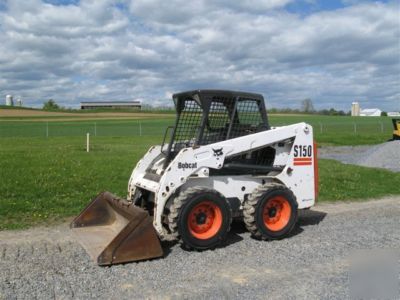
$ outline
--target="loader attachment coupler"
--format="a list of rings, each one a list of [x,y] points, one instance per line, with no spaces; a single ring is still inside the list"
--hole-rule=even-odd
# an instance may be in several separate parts
[[[124,199],[121,199],[108,192],[103,192],[96,196],[84,210],[73,221],[70,226],[79,241],[91,257],[100,265],[109,265],[133,261],[143,260],[162,256],[163,253],[159,239],[152,223],[152,219],[147,212]]]

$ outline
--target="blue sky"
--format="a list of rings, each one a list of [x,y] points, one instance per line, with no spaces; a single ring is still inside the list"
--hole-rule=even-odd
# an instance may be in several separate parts
[[[171,104],[170,95],[178,91],[202,88],[213,88],[242,90],[263,93],[269,107],[285,107],[298,108],[303,98],[311,98],[318,109],[333,107],[348,110],[352,101],[359,101],[362,107],[377,107],[387,111],[400,110],[400,14],[399,1],[382,1],[246,0],[241,1],[211,0],[190,1],[176,0],[165,1],[157,0],[84,0],[80,1],[54,0],[18,0],[10,1],[0,0],[0,51],[0,95],[4,100],[6,93],[22,98],[25,104],[40,107],[44,100],[52,98],[62,105],[77,107],[80,101],[95,100],[140,100],[147,104],[158,105]]]
[[[320,11],[326,11],[335,10],[357,4],[366,3],[373,3],[375,2],[388,3],[388,1],[363,1],[351,0],[347,1],[335,0],[313,1],[302,0],[296,1],[291,2],[286,5],[286,9],[291,12],[297,14],[308,15]]]

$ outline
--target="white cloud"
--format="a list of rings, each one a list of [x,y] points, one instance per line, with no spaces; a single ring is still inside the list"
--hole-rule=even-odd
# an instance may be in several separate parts
[[[223,0],[184,1],[138,0],[131,1],[83,0],[76,5],[54,5],[35,0],[27,1],[17,0],[7,2],[5,10],[0,11],[0,51],[0,94],[22,95],[29,102],[39,104],[45,99],[52,98],[65,105],[77,105],[80,100],[117,100],[142,99],[149,102],[155,99],[166,100],[172,92],[201,88],[221,88],[262,92],[268,100],[267,106],[298,106],[302,98],[311,97],[318,108],[333,106],[348,110],[349,103],[355,99],[362,99],[366,105],[378,106],[386,110],[400,109],[400,43],[399,7],[394,3],[362,3],[331,11],[316,12],[305,17],[284,10],[290,0],[261,1],[249,0],[239,2]]]

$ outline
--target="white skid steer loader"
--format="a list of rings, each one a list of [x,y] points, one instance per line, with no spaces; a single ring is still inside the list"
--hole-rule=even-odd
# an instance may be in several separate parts
[[[226,237],[233,218],[241,218],[253,236],[260,239],[279,239],[288,235],[296,223],[298,209],[309,209],[316,201],[318,184],[316,147],[313,141],[313,129],[309,124],[301,123],[279,127],[269,127],[263,96],[251,93],[215,90],[196,90],[172,95],[177,113],[175,126],[167,128],[162,145],[151,147],[134,169],[129,181],[127,199],[121,199],[107,192],[100,193],[70,225],[89,254],[102,266],[163,256],[160,241],[180,240],[188,249],[212,249],[222,243]]]

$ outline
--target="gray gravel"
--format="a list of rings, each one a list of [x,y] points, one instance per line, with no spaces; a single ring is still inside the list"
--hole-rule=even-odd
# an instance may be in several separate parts
[[[393,249],[400,249],[400,197],[392,197],[370,202],[330,204],[319,205],[312,210],[300,213],[299,227],[291,237],[278,241],[266,242],[252,239],[239,223],[234,226],[226,246],[213,251],[195,252],[187,252],[178,245],[166,246],[166,258],[109,267],[99,267],[92,262],[81,246],[74,241],[66,224],[57,227],[45,228],[36,228],[24,231],[0,231],[0,299],[83,299],[182,298],[219,299],[223,298],[260,299],[325,299],[332,298],[343,299],[348,298],[349,291],[348,276],[349,265],[348,256],[356,249],[388,248]]]
[[[355,146],[323,147],[319,149],[319,158],[325,158],[338,160],[344,163],[364,166],[369,167],[384,168],[396,172],[400,172],[400,141],[392,141],[381,144],[372,146]]]

